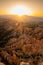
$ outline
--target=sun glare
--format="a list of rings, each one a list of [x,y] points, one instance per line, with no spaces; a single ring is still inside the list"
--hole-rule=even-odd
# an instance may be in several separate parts
[[[31,15],[31,10],[26,7],[27,6],[18,5],[16,6],[11,8],[9,12],[9,13],[15,15],[13,14],[21,16],[24,15]]]

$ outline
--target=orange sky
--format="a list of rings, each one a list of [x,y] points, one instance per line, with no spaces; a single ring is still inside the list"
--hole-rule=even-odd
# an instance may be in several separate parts
[[[32,12],[32,16],[42,16],[43,18],[43,0],[0,0],[0,15],[4,15],[8,14],[9,9],[13,6],[14,8],[16,4],[17,5],[20,4],[27,6],[29,10],[29,8],[30,8]]]

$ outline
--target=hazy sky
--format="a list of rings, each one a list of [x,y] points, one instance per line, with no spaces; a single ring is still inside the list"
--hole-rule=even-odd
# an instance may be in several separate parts
[[[43,0],[0,0],[0,14],[7,14],[7,11],[13,6],[14,8],[14,6],[19,4],[24,5],[31,9],[31,10],[33,14],[33,15],[38,16],[43,16]]]

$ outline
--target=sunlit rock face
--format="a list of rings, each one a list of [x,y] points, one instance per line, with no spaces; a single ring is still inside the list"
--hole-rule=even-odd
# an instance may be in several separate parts
[[[37,65],[43,65],[43,62],[39,62],[39,64]]]
[[[0,62],[0,65],[6,65],[4,64]]]
[[[31,65],[27,62],[21,62],[20,65]]]

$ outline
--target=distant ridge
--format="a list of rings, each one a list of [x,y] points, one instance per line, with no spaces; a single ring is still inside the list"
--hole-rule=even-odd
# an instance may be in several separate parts
[[[34,16],[22,15],[24,16],[12,15],[0,15],[0,18],[12,19],[17,20],[19,19],[26,22],[32,21],[33,23],[34,21],[37,22],[35,21],[42,22],[43,22],[43,17],[38,17]]]

